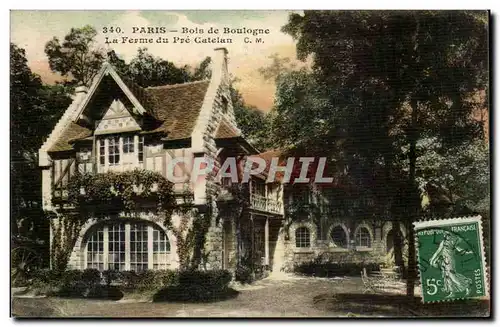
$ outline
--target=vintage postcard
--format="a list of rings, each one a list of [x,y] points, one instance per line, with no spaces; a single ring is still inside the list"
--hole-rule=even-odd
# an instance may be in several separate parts
[[[196,317],[413,317],[490,317],[490,219],[489,87],[490,15],[489,11],[311,10],[100,11],[14,10],[10,14],[11,315],[16,318],[69,317],[157,318]]]

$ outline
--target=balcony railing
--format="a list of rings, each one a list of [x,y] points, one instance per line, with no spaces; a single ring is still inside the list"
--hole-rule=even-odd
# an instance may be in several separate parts
[[[251,209],[266,212],[278,214],[283,214],[283,206],[282,206],[281,202],[267,198],[261,195],[255,194],[250,194],[250,203]]]

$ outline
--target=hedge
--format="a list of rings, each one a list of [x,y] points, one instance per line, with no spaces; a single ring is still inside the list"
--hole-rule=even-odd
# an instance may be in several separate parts
[[[294,266],[293,272],[300,275],[320,277],[352,276],[360,276],[364,267],[368,272],[373,271],[380,271],[380,263],[373,262],[353,263],[348,263],[344,262],[340,263],[336,262],[318,262],[314,260],[302,263]]]
[[[232,277],[230,272],[226,270],[194,271],[162,270],[147,270],[139,272],[131,271],[108,271],[100,272],[94,269],[81,270],[68,270],[61,273],[48,270],[40,270],[36,274],[30,286],[39,294],[44,294],[53,296],[72,297],[105,298],[118,299],[122,297],[124,293],[132,292],[141,292],[156,293],[155,300],[188,300],[201,301],[213,298],[228,291],[228,286]]]
[[[221,300],[237,294],[234,290],[230,289],[228,285],[232,278],[231,273],[226,270],[219,270],[201,271],[195,270],[181,272],[178,277],[178,282],[170,285],[160,290],[154,297],[155,302],[159,301],[202,302]]]

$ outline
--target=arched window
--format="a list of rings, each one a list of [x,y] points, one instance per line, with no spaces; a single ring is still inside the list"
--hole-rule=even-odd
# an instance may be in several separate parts
[[[347,240],[347,235],[344,229],[339,225],[336,225],[332,230],[330,234],[333,243],[339,247],[346,248],[348,243]]]
[[[97,226],[99,227],[93,229],[89,235],[86,247],[86,268],[92,268],[100,270],[128,270],[141,271],[147,269],[167,269],[170,250],[170,243],[167,236],[163,230],[157,226],[143,222],[126,223],[120,222]]]
[[[296,247],[301,248],[306,248],[310,247],[310,232],[308,228],[304,227],[300,227],[296,229],[295,234]]]
[[[367,228],[365,227],[359,227],[356,232],[355,237],[356,246],[359,247],[371,247],[371,237],[369,232]]]

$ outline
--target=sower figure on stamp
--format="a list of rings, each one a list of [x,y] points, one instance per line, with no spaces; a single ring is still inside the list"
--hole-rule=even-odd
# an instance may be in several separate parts
[[[453,297],[454,293],[465,292],[468,296],[470,292],[470,285],[472,284],[472,280],[457,272],[455,268],[456,262],[456,254],[462,255],[471,254],[474,252],[466,250],[460,246],[461,241],[460,237],[454,235],[448,231],[445,231],[443,238],[436,251],[430,259],[430,264],[435,267],[441,269],[443,280],[443,292],[449,292],[448,297]]]

